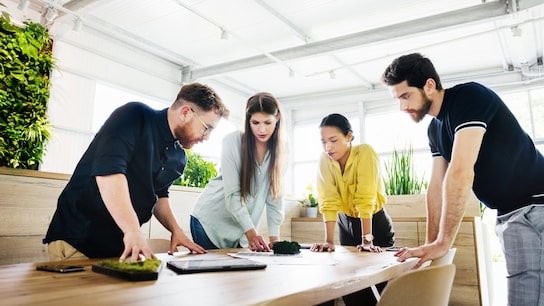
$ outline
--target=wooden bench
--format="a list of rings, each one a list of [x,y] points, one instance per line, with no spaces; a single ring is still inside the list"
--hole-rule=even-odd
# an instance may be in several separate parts
[[[48,261],[47,248],[42,242],[57,205],[57,200],[69,179],[71,175],[29,170],[13,169],[0,167],[0,265],[6,264],[43,261]],[[170,199],[174,213],[180,225],[184,230],[186,235],[190,237],[189,216],[202,189],[189,187],[174,186],[170,187]],[[291,218],[300,216],[297,201],[285,201],[285,208],[286,221],[281,226],[282,239],[291,241]],[[144,237],[170,239],[170,234],[153,216],[150,221],[141,227]],[[257,231],[267,237],[265,214]]]
[[[44,261],[48,261],[47,248],[42,242],[57,205],[57,199],[69,180],[70,175],[38,171],[4,168],[0,168],[0,264],[5,264]],[[176,186],[172,186],[170,191],[172,204],[181,225],[189,236],[189,215],[200,192],[201,188],[195,188]],[[152,220],[141,227],[142,231],[147,238],[170,238],[170,233],[153,217]]]

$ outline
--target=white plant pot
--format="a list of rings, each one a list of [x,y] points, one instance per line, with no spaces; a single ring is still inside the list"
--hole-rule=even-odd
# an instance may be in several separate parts
[[[310,218],[317,218],[318,208],[319,207],[306,207],[305,210],[305,217]]]

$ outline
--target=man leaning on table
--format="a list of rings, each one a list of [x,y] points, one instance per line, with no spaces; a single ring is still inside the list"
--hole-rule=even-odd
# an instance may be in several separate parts
[[[162,225],[171,232],[171,253],[179,246],[183,246],[196,253],[205,253],[204,249],[187,237],[177,222],[170,206],[168,190],[174,180],[181,176],[187,163],[186,150],[207,139],[222,118],[228,118],[229,111],[214,90],[206,85],[195,83],[182,85],[175,101],[169,107],[162,110],[155,110],[140,102],[130,102],[115,110],[97,133],[76,167],[70,180],[59,197],[55,213],[43,242],[47,244],[50,260],[115,257],[120,256],[120,261],[155,257],[140,229],[141,225],[150,220],[152,213]]]
[[[433,158],[432,172],[427,195],[427,236],[425,245],[415,248],[403,248],[396,254],[401,262],[412,257],[420,258],[415,268],[428,260],[439,258],[447,253],[455,238],[472,190],[483,204],[498,211],[496,230],[504,250],[507,269],[508,305],[544,305],[544,249],[542,245],[544,230],[544,157],[536,148],[532,140],[523,130],[516,119],[497,94],[487,87],[474,82],[457,85],[443,90],[438,74],[430,60],[417,53],[398,57],[386,69],[382,77],[393,97],[399,101],[401,110],[409,114],[418,123],[426,114],[433,117],[428,129],[429,144]]]

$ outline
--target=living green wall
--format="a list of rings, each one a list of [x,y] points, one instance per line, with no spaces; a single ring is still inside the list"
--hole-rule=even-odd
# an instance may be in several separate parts
[[[0,166],[28,169],[36,169],[45,151],[45,146],[50,136],[50,127],[47,116],[47,104],[50,93],[50,80],[49,76],[54,65],[54,60],[52,54],[52,41],[46,28],[40,24],[25,20],[23,28],[12,24],[9,13],[3,12],[0,18]]]

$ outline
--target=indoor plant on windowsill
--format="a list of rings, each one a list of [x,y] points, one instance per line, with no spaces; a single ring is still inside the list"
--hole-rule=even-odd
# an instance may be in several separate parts
[[[312,193],[309,193],[307,197],[301,200],[299,200],[299,202],[305,209],[305,217],[311,218],[315,218],[317,217],[318,209],[318,202],[316,198],[314,197]]]
[[[401,150],[394,148],[391,159],[385,164],[386,176],[385,181],[386,195],[408,195],[421,194],[427,187],[427,183],[423,177],[418,177],[415,170],[413,156],[413,149],[411,145],[403,150]]]

